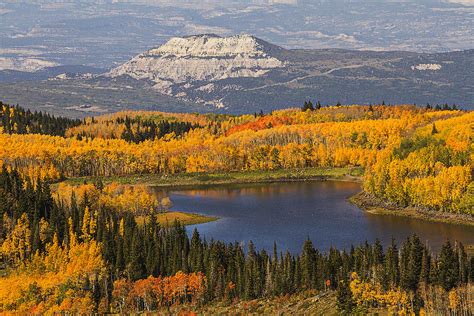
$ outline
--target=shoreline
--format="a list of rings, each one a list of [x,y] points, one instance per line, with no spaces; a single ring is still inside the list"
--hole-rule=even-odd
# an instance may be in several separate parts
[[[170,175],[163,175],[151,174],[103,177],[83,177],[67,179],[63,181],[72,185],[81,184],[85,181],[92,182],[99,178],[106,184],[116,182],[126,185],[143,185],[158,189],[182,190],[192,188],[202,188],[223,185],[263,184],[320,181],[337,181],[362,183],[363,168],[351,167],[344,168],[319,168],[285,169],[257,171],[242,171],[207,173],[186,173]],[[348,198],[349,202],[356,206],[366,213],[380,215],[389,215],[409,218],[433,222],[467,226],[474,226],[474,217],[467,214],[459,214],[429,211],[413,207],[402,208],[374,198],[362,191]],[[199,222],[204,223],[214,220]],[[192,213],[180,212],[188,214]]]
[[[157,222],[160,226],[167,227],[174,225],[175,221],[178,221],[181,225],[186,226],[202,224],[216,221],[221,218],[214,216],[209,216],[197,213],[192,212],[180,211],[170,211],[172,210],[157,214]],[[136,219],[138,223],[144,223],[147,217],[143,216],[138,216]]]
[[[409,218],[432,222],[466,226],[474,226],[474,217],[467,214],[460,214],[443,212],[439,212],[424,210],[413,207],[409,207],[403,208],[388,204],[373,197],[363,191],[350,197],[349,201],[358,207],[363,211],[370,214],[381,215],[388,215]]]
[[[144,185],[156,188],[168,188],[173,189],[178,188],[201,187],[217,185],[238,184],[255,184],[315,181],[344,181],[361,183],[363,171],[362,168],[352,167],[350,168],[315,168],[293,169],[263,170],[265,171],[241,171],[227,172],[205,173],[186,173],[170,175],[160,175],[154,174],[134,175],[103,177],[82,177],[67,179],[62,181],[72,185],[81,184],[85,182],[93,182],[97,179],[101,179],[106,185],[115,182],[126,185]]]

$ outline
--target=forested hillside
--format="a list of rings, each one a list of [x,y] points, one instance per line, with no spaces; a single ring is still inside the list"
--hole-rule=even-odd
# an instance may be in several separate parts
[[[145,174],[164,174],[288,169],[293,168],[361,166],[367,170],[364,182],[365,189],[371,196],[390,201],[401,207],[410,205],[440,211],[472,214],[473,125],[474,113],[444,108],[405,106],[381,106],[339,106],[281,110],[272,113],[236,116],[206,114],[175,114],[155,112],[127,112],[87,119],[79,126],[67,121],[54,123],[66,129],[65,137],[39,134],[19,135],[5,125],[0,136],[0,163],[10,166],[33,179],[39,177],[53,179],[87,176],[107,176]],[[13,118],[22,116],[14,113],[20,110],[3,105],[5,114],[8,110]],[[18,126],[17,122],[11,120],[10,126]]]
[[[87,119],[79,123],[65,119],[48,119],[48,130],[16,129],[24,114],[20,108],[3,105],[3,113],[9,113],[9,127],[3,123],[0,135],[0,312],[39,313],[127,313],[147,311],[200,311],[217,306],[252,300],[313,295],[335,296],[339,313],[365,313],[375,308],[393,313],[472,314],[474,261],[459,242],[447,241],[438,254],[415,235],[399,244],[393,243],[384,249],[379,241],[320,253],[309,239],[301,246],[301,254],[282,252],[275,246],[271,254],[250,242],[245,248],[239,243],[203,240],[197,230],[189,238],[183,225],[160,226],[156,217],[172,203],[166,196],[157,197],[142,186],[130,187],[115,183],[104,183],[105,176],[132,176],[138,174],[173,175],[187,173],[223,172],[325,167],[364,167],[364,189],[368,196],[398,205],[429,210],[435,216],[443,212],[473,215],[474,113],[445,108],[405,106],[352,106],[314,107],[307,104],[304,109],[294,109],[240,116],[139,112],[127,112]],[[81,176],[80,185],[55,182]],[[26,126],[44,126],[34,114]]]
[[[380,243],[365,244],[345,250],[332,249],[327,253],[321,253],[314,248],[310,240],[305,241],[300,255],[279,252],[275,245],[273,253],[258,251],[251,242],[245,250],[239,243],[229,244],[217,241],[204,242],[196,230],[190,240],[182,227],[162,228],[156,222],[156,203],[132,203],[138,208],[134,210],[125,204],[122,194],[111,196],[110,190],[97,184],[70,193],[66,190],[54,200],[47,185],[39,180],[35,185],[14,171],[8,172],[4,167],[0,175],[2,266],[0,281],[0,310],[34,313],[68,312],[77,313],[133,312],[148,311],[185,305],[184,309],[195,310],[208,303],[273,297],[310,291],[337,291],[340,311],[362,310],[376,306],[386,308],[393,312],[410,313],[422,310],[429,312],[468,311],[474,273],[474,258],[468,258],[462,244],[446,243],[437,257],[415,235],[398,246],[394,243],[384,251]],[[148,214],[144,222],[137,224],[135,213]]]
[[[1,113],[0,111],[1,124],[3,132],[9,134],[40,134],[64,136],[66,130],[70,127],[76,126],[81,124],[81,121],[76,119],[75,120],[61,117],[57,117],[41,112],[32,112],[29,110],[25,110],[18,106],[12,107],[6,104],[3,104],[0,100]]]

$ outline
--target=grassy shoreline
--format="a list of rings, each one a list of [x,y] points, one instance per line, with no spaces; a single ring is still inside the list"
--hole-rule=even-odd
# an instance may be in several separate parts
[[[367,213],[381,215],[388,215],[404,217],[422,220],[432,222],[444,223],[468,226],[474,226],[474,216],[466,214],[460,214],[430,211],[412,207],[401,208],[376,199],[377,198],[370,196],[364,192],[361,192],[349,198],[349,201]]]
[[[156,187],[169,188],[187,187],[229,184],[237,184],[260,183],[308,181],[312,181],[317,180],[322,181],[329,180],[361,182],[361,177],[363,173],[363,168],[348,167],[346,168],[315,168],[293,169],[286,169],[255,171],[222,172],[212,173],[189,173],[169,175],[150,174],[121,176],[99,177],[105,184],[115,182],[126,185],[135,185],[139,184]],[[78,185],[87,182],[94,182],[98,177],[80,177],[65,180],[64,182],[71,185]]]
[[[157,214],[157,221],[160,226],[167,227],[174,225],[175,221],[179,221],[180,224],[185,226],[201,224],[215,221],[219,219],[218,217],[204,215],[195,213],[175,211],[168,211],[161,213]],[[142,216],[138,216],[136,219],[138,224],[144,223],[147,217]]]

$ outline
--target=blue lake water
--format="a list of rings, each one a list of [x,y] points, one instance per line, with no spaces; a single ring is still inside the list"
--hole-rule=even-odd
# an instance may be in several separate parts
[[[189,235],[195,227],[208,240],[213,239],[231,242],[237,241],[245,244],[252,240],[257,248],[272,251],[274,240],[280,250],[289,250],[294,253],[299,252],[305,239],[309,237],[318,249],[325,251],[332,245],[341,248],[349,248],[351,244],[359,244],[367,240],[372,243],[377,237],[384,245],[388,245],[393,237],[400,242],[415,233],[436,251],[447,239],[458,240],[466,244],[474,244],[474,227],[431,222],[388,215],[377,215],[365,213],[347,200],[350,196],[360,191],[360,185],[356,183],[327,181],[299,182],[264,184],[215,186],[196,189],[169,191],[169,195],[174,204],[172,209],[220,217],[218,221],[187,227]]]

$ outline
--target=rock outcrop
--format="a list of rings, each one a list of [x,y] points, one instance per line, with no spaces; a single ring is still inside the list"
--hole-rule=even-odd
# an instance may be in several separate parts
[[[179,92],[176,86],[185,84],[187,89],[195,86],[202,91],[204,83],[208,88],[210,82],[232,78],[253,78],[263,76],[273,69],[284,67],[285,63],[278,58],[284,49],[249,35],[242,35],[223,37],[211,34],[171,38],[165,45],[149,50],[133,58],[129,61],[111,70],[107,75],[113,77],[127,75],[135,79],[146,79],[155,83],[155,88],[165,94],[178,96]]]

